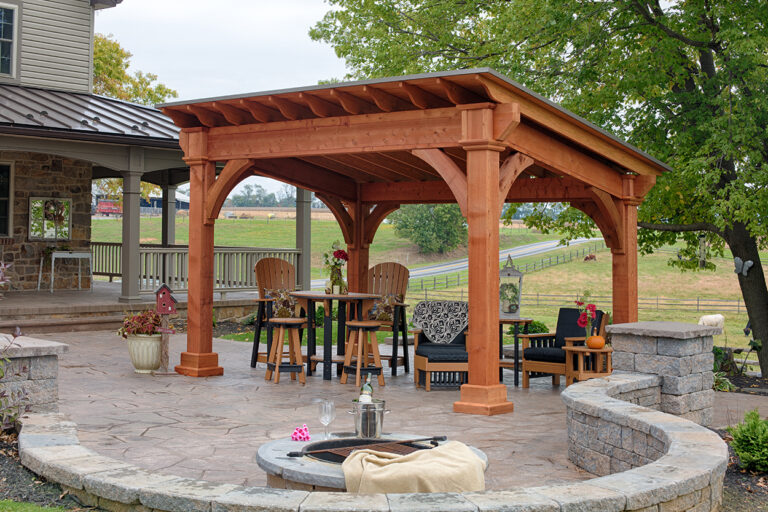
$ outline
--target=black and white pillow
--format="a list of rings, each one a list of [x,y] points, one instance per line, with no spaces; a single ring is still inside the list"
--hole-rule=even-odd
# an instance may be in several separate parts
[[[413,321],[414,325],[422,330],[424,334],[432,343],[448,344],[461,333],[465,330],[468,324],[468,303],[459,301],[425,301],[417,304],[414,310]]]

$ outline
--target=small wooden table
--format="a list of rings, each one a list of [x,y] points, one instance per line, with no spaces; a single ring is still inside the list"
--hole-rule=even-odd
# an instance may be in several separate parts
[[[503,383],[503,370],[511,368],[514,372],[514,385],[519,387],[519,374],[518,374],[520,358],[519,345],[519,340],[520,326],[523,325],[523,334],[528,334],[529,324],[533,322],[533,318],[517,318],[500,316],[499,321],[499,381]],[[504,360],[503,345],[503,333],[505,325],[514,325],[514,361]]]
[[[322,301],[324,306],[324,320],[323,361],[323,380],[331,380],[331,367],[333,363],[332,352],[332,307],[333,301],[338,301],[337,357],[345,355],[346,308],[342,307],[343,303],[349,302],[355,305],[356,318],[363,319],[372,306],[374,301],[381,298],[379,294],[357,293],[351,292],[347,294],[327,294],[322,291],[296,291],[289,294],[298,300],[307,313],[308,318],[307,361],[307,376],[312,374],[312,359],[316,354],[316,338],[314,321],[315,311],[314,303]]]
[[[612,374],[612,347],[606,346],[600,349],[591,349],[585,346],[566,346],[562,349],[566,351],[566,386],[570,385],[576,380],[581,381],[595,378],[608,376]],[[585,357],[589,357],[589,365],[585,364]],[[573,363],[575,357],[576,364]]]

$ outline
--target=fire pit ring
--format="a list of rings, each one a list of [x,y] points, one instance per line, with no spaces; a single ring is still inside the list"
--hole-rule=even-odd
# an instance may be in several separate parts
[[[337,492],[346,490],[344,475],[339,462],[327,462],[310,455],[306,455],[299,457],[289,457],[288,453],[312,449],[318,441],[302,442],[292,441],[289,437],[269,442],[260,446],[256,455],[257,464],[267,473],[267,487],[316,491],[324,491]],[[401,440],[408,440],[429,437],[419,435],[394,433],[385,435],[381,438],[368,440],[372,443]],[[340,444],[345,445],[364,441],[351,435],[334,439]],[[487,463],[487,457],[482,451],[470,446],[474,453]],[[429,443],[424,441],[424,447],[428,449]]]

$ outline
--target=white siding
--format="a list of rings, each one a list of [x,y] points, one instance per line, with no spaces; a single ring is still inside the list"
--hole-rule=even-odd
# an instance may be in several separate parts
[[[21,85],[44,87],[83,92],[90,92],[92,83],[92,54],[93,12],[88,0],[23,0],[21,8],[21,50],[19,76]]]

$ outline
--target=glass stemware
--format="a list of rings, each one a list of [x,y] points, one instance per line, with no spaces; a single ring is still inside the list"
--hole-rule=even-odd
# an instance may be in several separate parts
[[[319,402],[319,419],[321,423],[324,427],[324,439],[329,439],[328,427],[335,418],[335,403],[331,400],[323,400]]]

